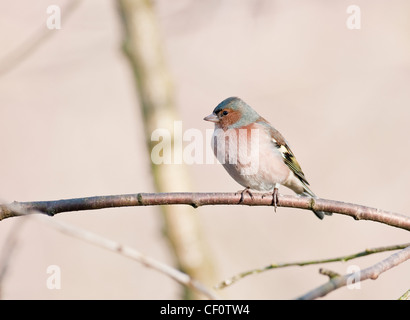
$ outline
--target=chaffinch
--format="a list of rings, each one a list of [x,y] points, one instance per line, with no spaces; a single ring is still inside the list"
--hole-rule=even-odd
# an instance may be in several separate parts
[[[316,196],[311,190],[303,172],[288,144],[279,131],[242,100],[236,97],[230,97],[221,102],[205,120],[216,123],[212,139],[212,145],[215,155],[235,181],[245,187],[241,194],[241,202],[243,198],[243,193],[246,192],[253,197],[249,189],[260,191],[268,191],[272,193],[275,212],[278,201],[278,189],[280,185],[284,185],[300,195],[316,198]],[[331,213],[320,211],[313,211],[318,218],[323,219],[325,215],[331,215]]]

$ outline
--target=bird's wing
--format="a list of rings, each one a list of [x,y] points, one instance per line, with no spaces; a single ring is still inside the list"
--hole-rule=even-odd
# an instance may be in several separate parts
[[[272,138],[272,142],[281,154],[285,164],[289,167],[296,176],[300,179],[303,184],[309,185],[309,184],[301,168],[301,167],[297,161],[295,156],[284,138],[281,133],[270,125],[269,124],[268,129]]]
[[[281,145],[274,141],[275,147],[277,147],[281,154],[285,163],[292,171],[304,184],[309,185],[309,184],[302,170],[293,153],[289,147],[286,143]]]

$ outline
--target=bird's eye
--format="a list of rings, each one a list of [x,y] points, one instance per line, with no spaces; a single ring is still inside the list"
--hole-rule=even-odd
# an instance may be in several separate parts
[[[224,110],[222,113],[222,115],[226,116],[228,113],[228,111]]]

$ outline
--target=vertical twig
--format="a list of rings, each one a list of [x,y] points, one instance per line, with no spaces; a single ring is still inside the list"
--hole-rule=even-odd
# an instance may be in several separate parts
[[[146,142],[150,153],[154,145],[151,139],[152,132],[157,129],[162,128],[171,134],[171,140],[174,154],[182,154],[181,146],[174,143],[177,137],[173,134],[174,124],[177,119],[171,79],[165,63],[160,36],[152,1],[146,0],[120,0],[118,4],[125,32],[124,49],[132,66],[142,111]],[[165,231],[174,251],[179,267],[185,272],[205,284],[210,284],[214,282],[213,272],[207,250],[202,239],[197,216],[194,215],[192,209],[188,207],[169,207],[161,207],[165,223]],[[181,164],[170,165],[152,165],[152,171],[156,188],[160,192],[166,192],[178,190],[190,190],[186,171]],[[186,298],[198,298],[193,291],[186,291]]]

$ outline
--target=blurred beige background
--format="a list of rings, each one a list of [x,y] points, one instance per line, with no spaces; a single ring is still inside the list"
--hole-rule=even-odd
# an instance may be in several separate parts
[[[290,143],[313,189],[320,197],[356,203],[407,214],[410,203],[408,192],[410,149],[410,3],[404,0],[384,1],[234,1],[156,0],[155,4],[163,38],[167,62],[174,80],[177,102],[184,129],[197,128],[204,132],[213,126],[202,120],[224,98],[234,95],[241,97],[284,134]],[[80,4],[67,21],[62,10],[62,29],[47,31],[55,33],[25,60],[8,73],[0,76],[0,199],[7,202],[63,199],[77,197],[154,191],[150,174],[150,159],[145,147],[140,112],[129,65],[121,51],[122,33],[114,1],[87,0]],[[221,281],[239,272],[277,262],[285,262],[333,257],[357,252],[367,248],[409,242],[409,232],[372,222],[358,221],[337,214],[319,221],[312,212],[280,208],[276,214],[268,207],[215,206],[192,209],[192,213],[199,216],[218,277]],[[169,278],[128,259],[61,234],[33,221],[23,224],[2,290],[3,299],[179,299],[182,287]],[[112,209],[61,214],[55,217],[133,247],[165,263],[174,264],[164,233],[159,213],[156,207]],[[224,290],[221,296],[233,299],[292,299],[327,281],[326,277],[318,274],[318,266],[277,270],[249,277]],[[50,4],[65,5],[66,1],[16,1],[0,2],[0,63],[18,47],[45,28],[46,9]],[[358,290],[344,288],[330,294],[325,299],[396,299],[410,287],[410,266],[407,262],[382,275],[375,281],[365,281]],[[192,180],[192,191],[236,191],[240,188],[219,165],[188,165]],[[322,266],[344,274],[351,264],[364,268],[386,257],[389,253]],[[346,9],[351,3],[361,7],[361,30],[348,30]],[[51,290],[46,287],[48,265],[58,265],[61,269],[61,290]],[[0,222],[0,251],[11,228],[20,219],[12,218]]]

